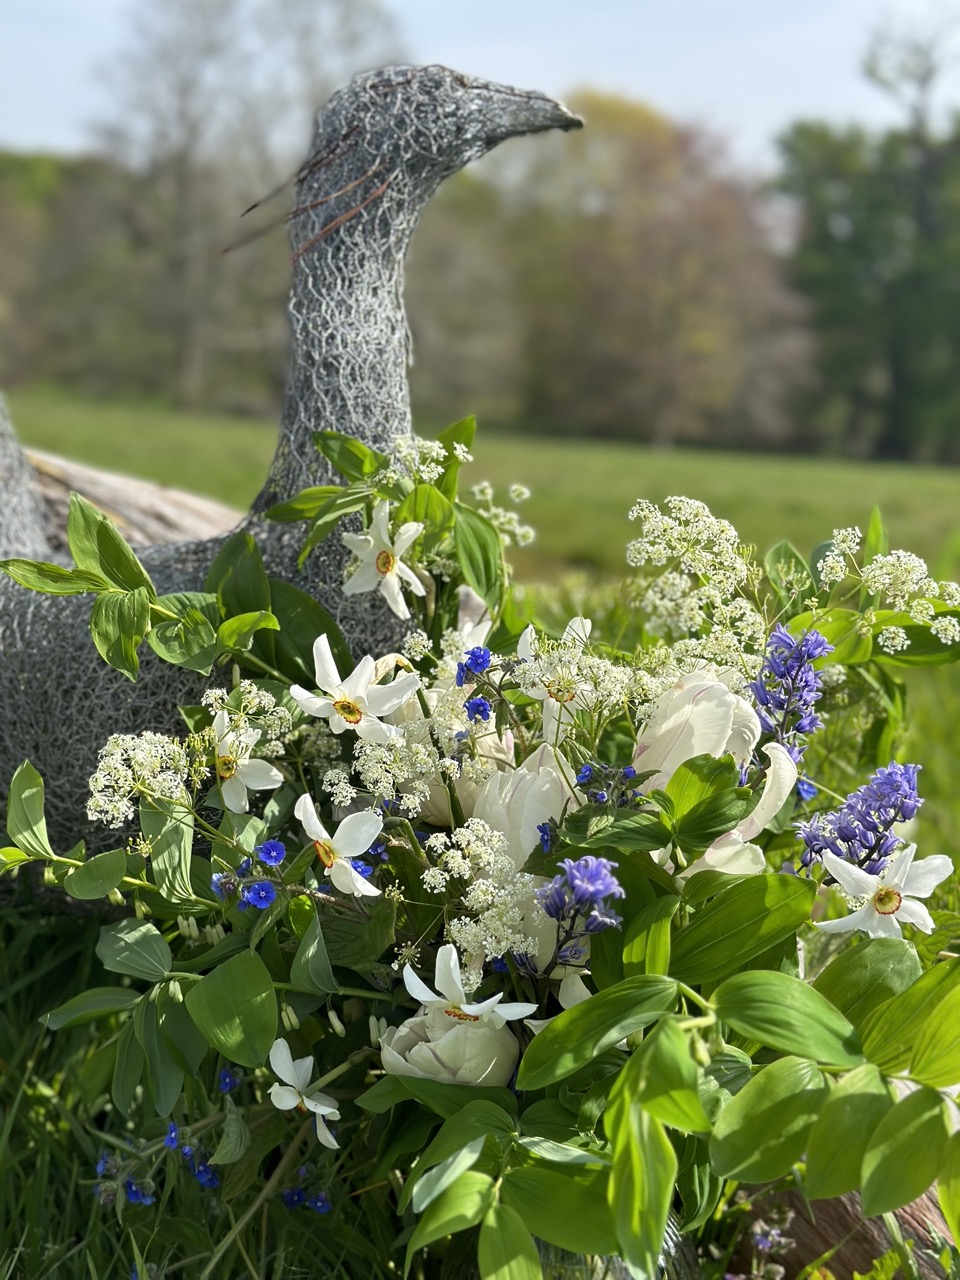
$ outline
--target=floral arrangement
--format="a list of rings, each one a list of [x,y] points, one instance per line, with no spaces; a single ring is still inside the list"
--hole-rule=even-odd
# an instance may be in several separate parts
[[[742,1185],[800,1185],[811,1201],[859,1190],[865,1215],[890,1214],[936,1182],[946,1221],[960,1227],[960,1135],[952,1133],[949,1091],[960,1082],[960,961],[940,958],[949,927],[926,902],[953,870],[949,857],[912,844],[920,766],[896,761],[904,666],[960,657],[960,586],[932,580],[919,558],[887,548],[881,524],[836,531],[808,562],[783,542],[759,562],[728,523],[687,497],[634,506],[629,577],[598,618],[543,627],[511,581],[503,550],[531,533],[482,486],[469,504],[457,492],[475,429],[469,420],[388,457],[331,431],[316,440],[345,483],[308,490],[271,516],[307,522],[303,553],[335,536],[353,553],[342,592],[379,594],[406,634],[395,653],[350,653],[331,614],[289,584],[266,598],[252,538],[238,534],[216,559],[204,592],[159,596],[133,552],[100,512],[74,496],[69,525],[75,568],[7,560],[0,567],[29,589],[92,593],[91,635],[106,660],[135,679],[139,647],[210,678],[178,738],[149,732],[111,737],[90,782],[89,819],[114,833],[115,848],[52,850],[43,819],[44,782],[26,761],[11,783],[0,869],[13,874],[33,861],[70,896],[127,908],[101,927],[97,958],[116,977],[50,1012],[49,1028],[87,1026],[104,1085],[88,1116],[100,1153],[91,1182],[123,1222],[135,1274],[223,1275],[227,1259],[283,1256],[326,1276],[449,1276],[465,1255],[481,1277],[537,1278],[563,1253],[619,1258],[633,1277],[660,1274],[668,1229],[697,1244]],[[154,1233],[149,1215],[219,1223],[216,1246],[200,1258],[189,1231]],[[760,1248],[767,1257],[783,1233],[764,1227]],[[362,533],[338,528],[359,513]]]

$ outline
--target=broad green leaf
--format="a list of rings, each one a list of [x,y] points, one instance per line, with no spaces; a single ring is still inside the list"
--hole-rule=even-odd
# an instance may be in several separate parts
[[[673,1019],[662,1019],[633,1053],[621,1075],[623,1086],[649,1113],[662,1123],[685,1132],[708,1132],[711,1126],[699,1098],[700,1069],[692,1057],[690,1038]]]
[[[783,1176],[803,1154],[807,1138],[827,1095],[827,1085],[819,1070],[812,1062],[795,1057],[785,1057],[760,1070],[749,1083],[734,1096],[719,1114],[709,1144],[711,1163],[718,1174],[746,1182],[768,1182]]]
[[[215,595],[197,592],[193,593],[175,593],[161,597],[155,605],[178,615],[175,620],[156,616],[147,637],[148,644],[158,656],[169,663],[205,674],[209,674],[216,656],[216,625],[219,620],[219,608]]]
[[[189,808],[166,799],[149,800],[142,797],[139,808],[140,825],[143,833],[151,842],[150,864],[154,881],[162,897],[173,906],[191,902],[194,897],[191,882],[192,848],[194,829],[194,814]]]
[[[453,445],[460,445],[469,450],[472,445],[476,431],[476,418],[470,416],[448,426],[439,433],[437,439],[446,447],[448,454],[443,473],[436,485],[443,495],[452,502],[457,494],[459,470],[462,464],[454,449]]]
[[[590,828],[580,833],[575,822],[569,819],[564,825],[564,841],[582,848],[610,848],[622,851],[654,852],[667,846],[672,838],[671,832],[656,815],[647,813],[603,814],[605,821],[596,829]],[[668,885],[672,883],[671,878],[664,873]]]
[[[864,1051],[868,1059],[889,1075],[908,1068],[916,1041],[927,1021],[937,1017],[939,1007],[948,994],[960,984],[960,960],[948,960],[936,964],[910,986],[874,1009],[865,1020],[862,1035]]]
[[[271,593],[261,554],[252,535],[244,531],[239,531],[227,539],[214,559],[207,574],[204,586],[206,591],[216,595],[224,616],[228,618],[246,613],[271,610]]]
[[[390,466],[391,460],[388,456],[373,449],[354,437],[330,430],[314,432],[313,440],[317,450],[349,481],[358,481],[367,479]]]
[[[33,860],[31,856],[23,851],[11,846],[0,848],[0,875],[5,871],[12,870],[18,866]]]
[[[122,1115],[128,1116],[134,1101],[134,1097],[145,1067],[145,1056],[135,1033],[134,1023],[132,1018],[125,1023],[118,1040],[117,1053],[111,1087],[111,1094],[114,1104]]]
[[[768,971],[747,971],[727,978],[713,994],[711,1003],[719,1019],[750,1039],[785,1053],[805,1056],[821,1063],[838,1066],[856,1066],[863,1062],[863,1056],[854,1027],[824,996],[804,982],[783,973]]]
[[[688,926],[676,932],[672,943],[671,975],[684,983],[714,982],[743,967],[747,961],[786,938],[808,919],[816,891],[815,884],[795,876],[773,873],[758,875],[735,884],[705,905]]]
[[[413,1256],[417,1250],[445,1236],[469,1229],[481,1221],[494,1200],[494,1182],[490,1177],[469,1169],[430,1204],[419,1221],[408,1243],[403,1276],[408,1276]]]
[[[11,781],[8,794],[6,823],[8,834],[20,849],[33,857],[44,858],[53,856],[53,851],[49,843],[44,813],[44,783],[39,773],[28,761],[24,761],[16,770]]]
[[[677,1182],[677,1190],[682,1201],[680,1224],[685,1233],[693,1231],[707,1220],[715,1210],[724,1186],[724,1180],[715,1174],[710,1166],[707,1141],[701,1138],[687,1137],[685,1149],[681,1151]]]
[[[468,1102],[450,1115],[417,1160],[415,1168],[418,1176],[433,1166],[446,1161],[464,1145],[477,1139],[492,1135],[502,1146],[511,1140],[515,1132],[515,1123],[510,1113],[494,1103],[484,1099],[476,1099]]]
[[[14,558],[0,561],[0,571],[4,572],[19,585],[45,594],[67,596],[104,590],[109,584],[100,574],[86,572],[51,563]]]
[[[681,901],[677,896],[663,895],[640,911],[629,924],[623,939],[623,961],[624,973],[628,977],[641,973],[666,974],[669,970],[671,951],[671,934],[672,922]]]
[[[145,587],[127,592],[114,591],[99,594],[94,603],[90,619],[90,632],[98,652],[108,664],[132,680],[136,679],[139,668],[138,649],[149,627],[150,597]]]
[[[542,1270],[534,1241],[522,1217],[507,1204],[494,1202],[487,1211],[481,1227],[478,1245],[478,1261],[481,1280],[541,1280]]]
[[[533,1103],[524,1110],[521,1116],[521,1126],[524,1134],[551,1139],[556,1142],[563,1142],[578,1135],[576,1118],[557,1098],[546,1098]]]
[[[227,1165],[235,1163],[242,1158],[250,1145],[251,1135],[245,1122],[242,1109],[235,1104],[229,1095],[224,1095],[224,1124],[217,1147],[209,1158],[209,1164]]]
[[[753,1079],[752,1062],[749,1056],[739,1049],[726,1045],[719,1053],[715,1053],[704,1070],[699,1083],[699,1097],[710,1122],[715,1124],[718,1115],[734,1096]]]
[[[677,767],[664,789],[673,802],[673,819],[678,820],[691,811],[702,802],[725,792],[738,789],[739,771],[730,754],[719,757],[703,754],[691,758]]]
[[[161,981],[169,974],[172,964],[172,955],[169,946],[155,926],[149,922],[126,919],[113,924],[102,926],[96,948],[96,954],[106,969],[155,983]]]
[[[255,952],[246,950],[229,959],[187,990],[185,996],[187,1008],[195,1024],[211,1045],[230,1061],[249,1067],[262,1066],[277,1035],[277,1004],[272,980],[265,964]]]
[[[45,1015],[43,1022],[52,1030],[81,1025],[118,1012],[126,1011],[133,1007],[141,997],[141,993],[120,986],[95,988],[86,991],[64,1003]]]
[[[499,533],[489,521],[470,508],[455,502],[456,523],[455,530],[457,558],[466,583],[476,591],[496,616],[504,588],[503,554]]]
[[[832,960],[813,981],[812,986],[846,1016],[859,1032],[873,1010],[917,981],[922,971],[915,947],[903,939],[873,938],[847,948]]]
[[[453,528],[455,517],[453,505],[433,484],[418,484],[391,515],[391,520],[398,526],[407,522],[421,522],[425,527],[421,537],[431,545],[435,544]]]
[[[87,859],[82,866],[75,868],[67,873],[63,882],[64,889],[72,897],[79,900],[92,900],[105,896],[120,884],[125,872],[127,855],[125,849],[117,849],[96,854]]]
[[[560,1248],[576,1253],[603,1255],[616,1252],[617,1243],[612,1216],[607,1203],[608,1170],[604,1169],[587,1169],[568,1165],[563,1172],[543,1167],[514,1168],[505,1174],[501,1189],[501,1201],[516,1211],[533,1235]]]
[[[634,1275],[653,1280],[660,1274],[658,1264],[677,1175],[677,1157],[662,1125],[625,1089],[615,1089],[607,1106],[604,1124],[613,1146],[613,1165],[608,1184],[608,1202],[612,1211],[620,1254],[628,1262]]]
[[[567,1077],[628,1035],[656,1020],[675,1006],[677,995],[676,983],[661,975],[643,974],[631,978],[594,996],[557,1016],[539,1033],[527,1048],[520,1062],[517,1083],[518,1088],[528,1090],[540,1088]]]
[[[274,639],[277,667],[289,676],[302,681],[305,676],[307,687],[314,688],[316,678],[313,656],[313,646],[318,637],[325,634],[329,641],[334,660],[341,675],[346,676],[355,666],[341,631],[330,613],[311,596],[292,584],[275,578],[270,578],[269,583],[273,612],[280,622],[280,631]]]
[[[937,1191],[940,1207],[954,1240],[960,1239],[960,1132],[951,1135],[944,1146],[937,1175]]]
[[[898,1101],[880,1121],[870,1137],[862,1161],[862,1199],[864,1215],[870,1217],[895,1210],[915,1200],[932,1185],[937,1175],[948,1138],[943,1100],[934,1090],[923,1087]]]
[[[393,944],[396,918],[396,904],[382,896],[375,899],[366,899],[365,914],[359,915],[335,913],[334,909],[324,907],[322,930],[329,958],[333,964],[363,972],[373,967],[385,950]]]
[[[683,882],[681,888],[683,902],[695,907],[720,893],[751,877],[744,875],[734,875],[711,869],[695,873]]]
[[[314,519],[298,556],[298,567],[302,568],[313,549],[328,537],[331,532],[341,526],[345,516],[366,511],[370,497],[366,491],[359,493],[350,488],[341,495],[329,499]]]
[[[67,526],[67,541],[77,569],[103,577],[122,593],[134,593],[142,589],[152,601],[157,598],[152,581],[133,551],[109,519],[93,504],[74,492],[70,496]]]
[[[540,1136],[532,1136],[518,1138],[515,1144],[527,1150],[541,1160],[554,1163],[587,1166],[609,1166],[609,1159],[604,1154]]]
[[[462,1144],[448,1157],[428,1170],[415,1182],[412,1194],[412,1206],[415,1213],[420,1214],[465,1171],[472,1168],[479,1158],[486,1140],[485,1135],[481,1135]]]
[[[960,1024],[960,986],[955,986],[938,1005],[935,1017],[928,1018],[916,1037],[909,1065],[909,1074],[916,1081],[935,1089],[943,1089],[960,1083],[960,1036],[957,1031]]]
[[[268,610],[258,610],[239,614],[228,618],[221,623],[216,633],[216,645],[218,653],[246,652],[250,650],[258,632],[265,630],[280,631],[280,625],[273,613]]]
[[[674,822],[674,837],[681,848],[688,853],[702,853],[720,836],[732,831],[745,815],[751,794],[745,789],[724,791],[701,801]]]
[[[173,1053],[159,1029],[157,1001],[146,999],[138,1002],[134,1012],[134,1030],[145,1056],[148,1091],[158,1115],[169,1116],[182,1092],[185,1073],[182,1065]]]
[[[340,495],[344,492],[343,486],[335,485],[305,487],[293,500],[273,505],[265,512],[268,518],[277,522],[285,523],[314,518],[331,499]]]
[[[333,974],[315,907],[310,904],[311,919],[302,937],[291,966],[290,979],[293,989],[322,995],[339,991],[339,986]]]
[[[481,1102],[489,1103],[511,1115],[516,1113],[517,1103],[514,1095],[508,1088],[496,1086],[474,1086],[449,1083],[409,1076],[397,1077],[405,1093],[445,1119],[455,1115],[465,1107]]]
[[[864,1064],[845,1076],[832,1088],[810,1133],[807,1144],[806,1188],[809,1199],[827,1199],[859,1189],[862,1161],[868,1142],[894,1104],[889,1089],[879,1071],[873,1064]]]

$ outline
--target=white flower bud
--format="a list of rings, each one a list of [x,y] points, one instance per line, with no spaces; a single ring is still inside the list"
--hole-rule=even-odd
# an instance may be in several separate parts
[[[334,1009],[330,1008],[327,1011],[328,1019],[332,1028],[336,1035],[342,1038],[346,1036],[346,1030],[340,1018]]]

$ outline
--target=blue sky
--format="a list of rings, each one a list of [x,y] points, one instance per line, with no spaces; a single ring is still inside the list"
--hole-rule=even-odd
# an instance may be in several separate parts
[[[706,124],[730,140],[735,156],[750,166],[762,167],[772,158],[771,139],[798,116],[879,124],[895,118],[894,106],[863,80],[857,67],[868,37],[884,19],[908,20],[960,12],[949,0],[703,0],[431,0],[393,0],[411,61],[440,62],[487,77],[561,95],[578,85],[589,85],[645,100],[674,117]],[[0,145],[24,149],[82,151],[91,122],[108,111],[98,74],[123,44],[125,0],[2,0],[0,7]],[[960,103],[960,69],[945,84],[944,99]]]

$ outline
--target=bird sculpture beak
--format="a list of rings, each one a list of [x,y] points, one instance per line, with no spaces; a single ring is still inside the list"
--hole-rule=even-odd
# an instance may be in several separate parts
[[[542,94],[497,86],[490,86],[496,93],[496,108],[490,113],[494,127],[490,135],[498,141],[508,137],[559,129],[565,132],[582,128],[584,121],[561,103]]]

